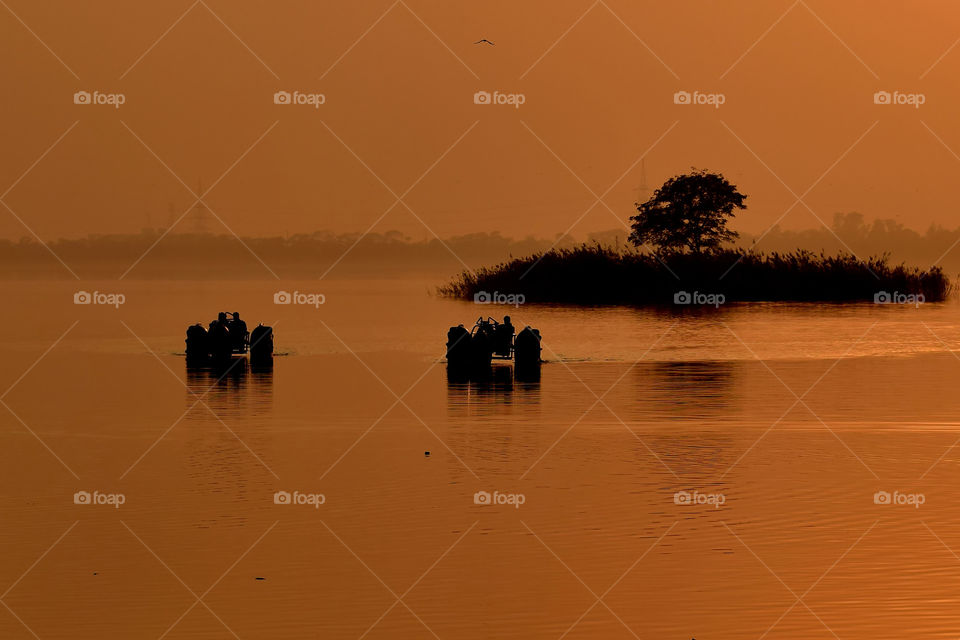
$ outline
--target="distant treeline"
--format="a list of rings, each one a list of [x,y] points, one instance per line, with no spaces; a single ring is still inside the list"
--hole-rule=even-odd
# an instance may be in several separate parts
[[[949,229],[938,225],[931,225],[923,234],[892,219],[878,219],[868,223],[861,213],[835,213],[829,228],[823,227],[801,230],[786,230],[777,225],[764,234],[751,234],[743,232],[735,247],[768,253],[777,252],[786,253],[801,249],[817,253],[836,254],[850,251],[860,258],[887,255],[891,263],[904,263],[924,268],[939,266],[948,274],[960,273],[960,228]],[[594,234],[595,238],[610,246],[624,246],[627,230],[614,230],[601,234]]]
[[[317,277],[334,265],[329,277],[388,277],[419,273],[442,277],[467,267],[472,269],[555,248],[571,248],[584,241],[616,249],[625,248],[626,229],[618,229],[579,237],[511,239],[497,232],[469,234],[444,238],[413,239],[398,232],[339,234],[320,232],[282,237],[243,237],[242,242],[230,235],[170,234],[161,239],[162,230],[146,230],[139,234],[117,235],[93,235],[79,239],[63,239],[47,242],[50,249],[83,278],[118,278],[144,254],[148,253],[127,275],[133,278],[243,278],[272,277],[257,257],[282,277]],[[800,249],[832,255],[849,250],[861,258],[887,254],[892,264],[903,263],[925,267],[937,264],[948,274],[960,273],[960,230],[934,226],[921,233],[892,220],[877,220],[867,224],[859,213],[836,214],[830,228],[790,231],[775,227],[762,237],[743,233],[737,247],[755,251],[788,253]],[[0,240],[0,277],[71,277],[61,264],[35,239],[15,241]]]
[[[78,239],[60,239],[44,245],[32,239],[24,239],[19,242],[0,240],[0,274],[6,278],[70,276],[57,257],[83,278],[116,278],[135,264],[127,277],[138,278],[245,278],[272,277],[270,270],[282,277],[316,278],[329,270],[329,277],[388,277],[420,272],[443,276],[469,266],[500,261],[514,255],[524,255],[547,249],[554,243],[550,240],[531,238],[517,240],[504,237],[497,233],[480,233],[437,239],[415,240],[396,232],[361,234],[334,234],[326,232],[279,237],[247,237],[239,239],[226,235],[190,234],[170,234],[161,238],[161,231],[152,230],[136,235],[99,235]],[[571,246],[574,240],[568,239],[557,246]]]
[[[512,260],[475,271],[466,271],[438,291],[442,295],[478,301],[514,296],[529,302],[566,303],[592,305],[622,304],[626,305],[669,304],[712,306],[745,301],[896,302],[905,303],[942,301],[948,293],[949,281],[937,266],[927,270],[890,265],[884,256],[861,261],[850,254],[828,255],[799,250],[788,253],[758,254],[740,249],[654,255],[631,250],[585,244],[571,249],[556,249]]]

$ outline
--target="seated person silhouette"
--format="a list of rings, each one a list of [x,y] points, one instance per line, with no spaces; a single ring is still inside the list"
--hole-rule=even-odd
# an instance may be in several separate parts
[[[497,355],[509,356],[511,350],[514,333],[514,327],[511,323],[509,316],[505,316],[502,324],[498,324],[495,329],[496,342],[495,340]]]
[[[219,312],[216,320],[211,322],[209,326],[211,330],[218,326],[226,326],[227,322],[226,317],[226,312]]]
[[[247,332],[247,325],[240,317],[238,312],[234,312],[232,319],[228,324],[230,332],[235,342],[235,347],[242,351]]]

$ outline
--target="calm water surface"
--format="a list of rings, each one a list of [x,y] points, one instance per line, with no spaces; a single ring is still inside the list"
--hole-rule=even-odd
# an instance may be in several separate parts
[[[8,312],[0,342],[3,404],[0,408],[0,603],[1,638],[594,638],[957,638],[960,630],[960,397],[960,305],[887,306],[753,305],[704,310],[577,309],[529,305],[514,309],[436,299],[422,283],[337,281],[322,283],[84,283],[84,289],[125,293],[122,308],[72,305],[74,282],[0,284]],[[442,358],[446,328],[484,313],[542,329],[546,361],[538,376],[517,376],[509,366],[497,367],[486,381],[449,379]],[[186,325],[232,309],[276,327],[279,354],[270,370],[253,369],[242,362],[228,374],[185,368],[182,335]],[[277,289],[326,294],[320,308],[272,304]],[[123,495],[123,505],[73,504],[78,491]],[[325,496],[323,505],[274,503],[277,491]],[[515,504],[475,505],[477,492],[506,494]],[[878,490],[905,504],[875,504]]]

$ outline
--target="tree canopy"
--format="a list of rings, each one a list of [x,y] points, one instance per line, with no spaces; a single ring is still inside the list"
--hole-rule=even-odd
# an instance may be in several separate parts
[[[697,253],[716,248],[739,237],[739,233],[727,229],[727,223],[735,214],[736,209],[745,209],[745,195],[719,173],[711,173],[704,170],[695,170],[690,173],[678,175],[668,180],[645,202],[637,205],[637,215],[630,217],[632,232],[629,239],[636,246],[653,245],[661,249],[679,251],[688,250]]]

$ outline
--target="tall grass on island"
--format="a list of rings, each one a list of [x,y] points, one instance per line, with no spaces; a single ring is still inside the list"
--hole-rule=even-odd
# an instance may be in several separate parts
[[[590,305],[641,305],[672,304],[679,292],[723,295],[725,302],[758,301],[861,302],[888,301],[883,296],[914,296],[925,302],[943,301],[947,296],[951,285],[939,267],[922,270],[901,265],[891,266],[886,255],[862,261],[847,252],[832,256],[799,250],[788,253],[759,254],[735,249],[724,249],[701,253],[655,254],[586,244],[572,249],[557,249],[518,258],[473,272],[465,271],[437,290],[440,296],[474,300],[477,295],[493,293],[523,295],[526,302],[559,303]]]

